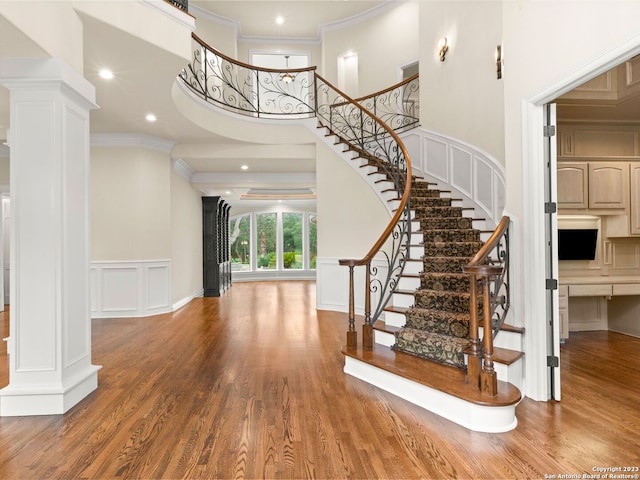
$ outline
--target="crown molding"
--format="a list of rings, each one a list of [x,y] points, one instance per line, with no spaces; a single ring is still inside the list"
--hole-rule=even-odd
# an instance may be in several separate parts
[[[320,25],[319,26],[318,38],[321,38],[323,33],[327,31],[336,30],[355,25],[375,17],[392,9],[401,4],[405,3],[408,0],[385,0],[384,2],[371,8],[371,9],[350,17],[336,21]]]
[[[192,184],[223,184],[227,183],[242,184],[269,183],[316,183],[316,174],[314,173],[217,173],[194,173],[191,178]]]
[[[95,133],[91,135],[91,147],[113,147],[117,148],[130,147],[136,147],[159,151],[165,153],[170,153],[175,145],[174,141],[169,140],[149,135],[143,134],[111,133]]]
[[[172,20],[188,28],[193,32],[195,29],[195,19],[191,14],[180,9],[170,4],[164,0],[143,0],[143,2],[147,4]]]
[[[195,172],[185,161],[180,158],[172,159],[172,166],[174,171],[189,181],[191,181],[195,173]]]
[[[201,18],[207,21],[228,27],[233,28],[237,37],[241,27],[240,23],[236,20],[211,12],[195,4],[191,3],[189,7],[190,12],[197,18]]]
[[[267,44],[272,45],[276,43],[278,44],[293,45],[320,45],[322,40],[318,37],[314,38],[308,37],[284,37],[262,36],[239,35],[237,40],[240,43]]]

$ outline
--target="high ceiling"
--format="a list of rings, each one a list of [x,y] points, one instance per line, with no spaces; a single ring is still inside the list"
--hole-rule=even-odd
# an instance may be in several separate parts
[[[169,144],[199,146],[183,149],[180,157],[202,181],[198,186],[204,191],[225,195],[232,204],[251,188],[314,188],[315,162],[313,151],[295,148],[295,154],[284,154],[280,157],[270,149],[268,156],[262,157],[250,152],[242,142],[213,133],[188,120],[176,107],[171,98],[171,90],[175,77],[185,62],[123,31],[117,30],[86,16],[84,31],[84,76],[95,86],[97,102],[100,108],[91,112],[92,134],[114,135],[130,134],[165,140]],[[239,39],[266,39],[271,37],[307,40],[318,40],[322,29],[355,19],[380,14],[393,4],[393,0],[361,1],[344,0],[302,1],[298,0],[278,1],[255,0],[241,1],[190,0],[194,15],[210,15],[235,26]],[[610,105],[594,105],[590,108],[574,103],[566,103],[559,108],[559,115],[566,120],[590,119],[599,121],[616,120],[640,123],[640,108],[637,101],[628,100],[620,104],[618,110]],[[43,58],[47,54],[0,15],[0,57],[34,56]],[[0,86],[0,143],[4,141],[9,123],[8,92]],[[110,81],[102,80],[96,72],[103,67],[112,68],[115,78]],[[156,123],[147,123],[143,117],[152,111],[157,117]],[[274,20],[280,14],[285,22],[278,26]],[[239,171],[242,164],[251,167],[246,172]],[[218,181],[206,183],[215,176]],[[30,2],[25,2],[25,8],[29,8]],[[197,150],[197,155],[188,155]]]
[[[206,193],[224,195],[233,204],[251,188],[296,189],[315,188],[315,157],[312,149],[294,149],[295,154],[285,154],[275,159],[272,148],[266,157],[257,156],[240,141],[215,134],[191,122],[180,113],[171,99],[173,80],[183,66],[183,61],[125,32],[117,30],[86,15],[84,21],[84,76],[95,86],[98,109],[91,111],[91,132],[106,137],[120,135],[147,136],[152,139],[163,139],[167,144],[188,145],[202,148],[184,148],[180,158],[199,179],[196,186]],[[322,27],[363,16],[374,15],[392,0],[362,1],[228,1],[190,0],[193,16],[208,15],[235,26],[239,38],[267,38],[272,37],[318,41]],[[46,53],[0,16],[0,57],[32,56],[45,57]],[[9,123],[8,92],[0,86],[0,142],[4,141]],[[98,71],[105,66],[114,71],[114,79],[107,81],[99,77]],[[157,121],[149,124],[144,118],[147,113],[155,113]],[[255,201],[242,200],[242,205],[265,204]],[[281,15],[285,22],[278,26],[274,19]],[[246,165],[250,168],[242,173],[240,165]],[[190,151],[197,151],[197,155],[189,156]],[[205,154],[208,148],[212,155]]]

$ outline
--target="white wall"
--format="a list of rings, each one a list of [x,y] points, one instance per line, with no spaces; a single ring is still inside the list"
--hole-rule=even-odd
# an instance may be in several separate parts
[[[235,24],[231,22],[226,23],[219,19],[217,19],[213,16],[202,12],[196,8],[193,13],[196,17],[196,29],[194,33],[212,47],[224,54],[232,58],[237,58],[237,30]]]
[[[28,37],[49,56],[61,58],[78,72],[83,72],[83,28],[82,23],[72,7],[72,2],[58,1],[54,2],[40,1],[29,2],[19,1],[1,1],[0,6],[0,16],[4,16],[7,20]]]
[[[510,211],[519,213],[523,211],[522,184],[522,99],[529,98],[568,77],[588,63],[640,33],[637,20],[640,16],[640,2],[610,1],[583,2],[579,1],[547,2],[504,2],[503,7],[505,59],[504,72],[505,104],[505,155],[507,170],[507,204]]]
[[[170,185],[171,165],[169,155],[165,153],[139,148],[92,147],[91,152],[91,177],[90,181],[91,203],[91,261],[128,261],[170,259],[172,254],[171,241],[171,196]]]
[[[503,82],[497,80],[494,56],[496,46],[502,42],[502,7],[499,1],[436,1],[420,3],[420,120],[423,127],[464,141],[484,150],[500,161],[504,162],[504,135]],[[449,49],[444,62],[438,59],[438,44],[443,35],[447,37]]]
[[[399,3],[395,8],[369,19],[358,22],[327,29],[323,35],[323,46],[322,75],[330,82],[337,86],[338,76],[338,57],[350,50],[357,53],[359,68],[359,94],[364,95],[374,93],[400,81],[400,68],[419,59],[419,51],[422,41],[419,36],[418,11],[419,2],[408,1]]]
[[[192,187],[189,181],[172,170],[171,177],[171,232],[172,254],[171,262],[172,284],[172,301],[174,305],[201,293],[203,286],[202,261],[202,212],[201,193]]]
[[[369,186],[352,167],[348,165],[326,146],[318,141],[317,148],[316,170],[317,188],[318,240],[318,257],[333,258],[360,258],[364,256],[389,223],[390,215],[380,200]]]

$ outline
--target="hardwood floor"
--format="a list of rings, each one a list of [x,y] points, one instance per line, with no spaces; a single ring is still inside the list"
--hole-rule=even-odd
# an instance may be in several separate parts
[[[249,478],[400,479],[552,478],[544,475],[594,474],[594,467],[640,467],[640,339],[604,332],[573,334],[562,350],[563,374],[563,401],[545,403],[524,399],[517,408],[519,427],[503,435],[472,432],[342,373],[346,315],[315,310],[315,284],[311,282],[237,283],[220,298],[197,299],[172,314],[136,319],[93,320],[93,363],[101,365],[99,389],[63,416],[0,418],[0,479],[49,479],[76,478],[109,479]],[[7,384],[6,347],[0,358],[0,384]],[[7,314],[1,314],[0,333],[8,334]]]

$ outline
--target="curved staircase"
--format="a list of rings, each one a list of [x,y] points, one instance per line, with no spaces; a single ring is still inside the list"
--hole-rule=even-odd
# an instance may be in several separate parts
[[[511,383],[510,365],[518,362],[521,352],[492,344],[493,331],[507,329],[502,323],[508,309],[508,297],[499,293],[508,265],[503,263],[501,237],[507,238],[506,249],[508,253],[508,218],[502,220],[507,230],[495,231],[487,241],[491,248],[483,247],[487,234],[475,228],[470,213],[446,192],[412,175],[411,158],[397,133],[417,125],[415,111],[405,119],[395,111],[405,104],[415,105],[416,89],[417,76],[382,92],[385,101],[378,102],[374,99],[350,99],[317,74],[314,67],[295,71],[302,80],[283,85],[277,72],[262,71],[269,80],[257,85],[264,93],[293,102],[289,110],[311,130],[309,117],[314,115],[326,135],[318,134],[349,162],[355,160],[362,175],[387,204],[391,219],[387,228],[363,259],[342,259],[339,263],[349,268],[349,317],[344,371],[471,429],[489,432],[507,431],[516,426],[515,408],[521,397],[519,389]],[[216,52],[194,36],[198,45],[194,53],[194,67],[183,70],[180,77],[192,92],[214,105],[226,97],[217,93],[239,90],[221,75],[208,84],[207,69],[224,71],[236,68],[235,61]],[[357,341],[354,301],[354,268],[364,267],[365,293],[362,344]],[[251,116],[273,116],[278,112],[260,110],[263,104],[280,104],[276,102],[253,102],[252,92],[247,92],[241,104],[226,105],[223,109]],[[399,120],[398,127],[392,127],[381,119],[383,106],[391,110],[393,121]],[[375,255],[384,256],[386,264],[381,270],[374,262]],[[495,308],[504,309],[495,326]],[[366,108],[370,104],[381,109],[376,115]],[[488,256],[496,247],[499,255],[493,259]],[[507,367],[506,371],[499,366],[502,356]],[[378,294],[372,309],[372,291]],[[483,324],[490,326],[482,336]],[[237,64],[243,72],[249,66]],[[511,329],[517,336],[523,333]]]

